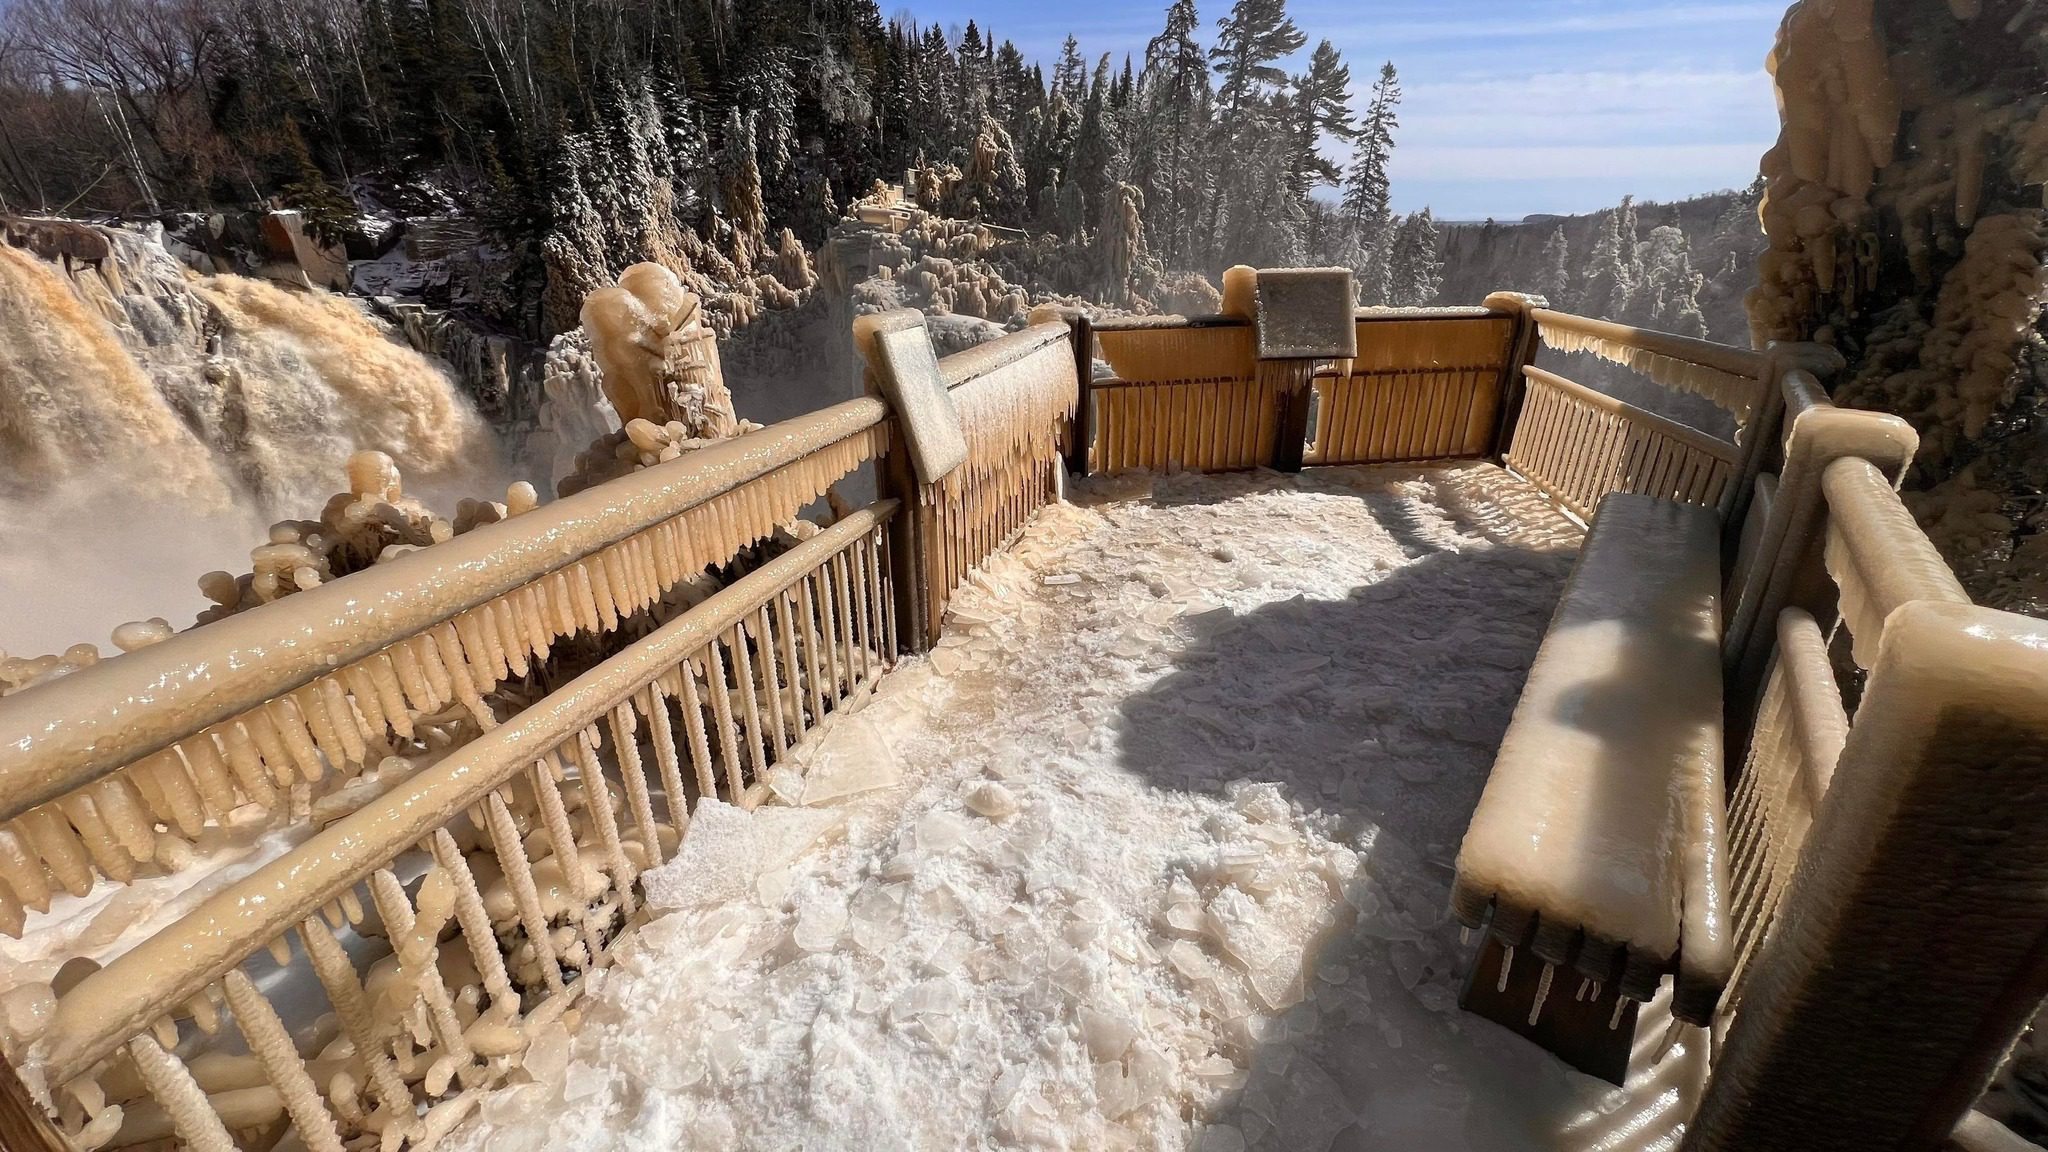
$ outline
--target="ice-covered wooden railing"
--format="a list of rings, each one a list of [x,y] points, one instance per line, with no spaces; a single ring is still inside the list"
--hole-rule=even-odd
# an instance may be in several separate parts
[[[256,805],[280,820],[304,814],[310,793],[347,781],[394,752],[415,749],[436,718],[455,709],[486,730],[502,720],[484,699],[500,682],[524,679],[544,665],[553,644],[642,627],[648,613],[705,572],[767,536],[888,444],[885,404],[862,398],[710,447],[297,595],[241,613],[0,701],[0,931],[18,935],[28,911],[46,909],[54,892],[82,896],[104,879],[123,880],[191,857],[174,848],[241,805]]]
[[[1481,458],[1498,458],[1583,521],[1609,491],[1656,495],[1715,508],[1730,517],[1741,510],[1764,454],[1756,449],[1778,418],[1775,360],[1764,353],[1552,311],[1538,298],[1499,292],[1470,308],[1364,309],[1351,313],[1355,347],[1348,355],[1303,356],[1261,345],[1267,327],[1287,324],[1291,298],[1265,290],[1266,278],[1287,274],[1233,269],[1239,282],[1218,316],[1075,319],[1074,336],[1085,360],[1107,364],[1108,376],[1084,380],[1078,426],[1086,429],[1085,448],[1071,461],[1074,471],[1213,470]],[[1628,367],[1668,393],[1696,393],[1726,410],[1738,434],[1731,441],[1531,364],[1541,348],[1589,353]]]
[[[1517,325],[1514,312],[1491,306],[1478,308],[1368,309],[1357,313],[1357,357],[1335,361],[1315,376],[1316,408],[1304,463],[1327,465],[1471,458],[1486,455],[1495,437],[1505,371],[1515,352]]]
[[[331,1152],[362,1133],[420,1148],[450,1129],[536,1045],[546,1045],[590,973],[610,963],[609,944],[639,904],[638,874],[672,855],[693,806],[708,796],[749,807],[759,797],[768,769],[878,678],[893,660],[897,624],[886,529],[899,507],[892,499],[847,515],[252,873],[62,993],[27,1050],[10,1053],[31,1082],[45,1086],[77,1147],[122,1146],[170,1137],[202,1152],[225,1152],[251,1131],[266,1148],[288,1122],[306,1148]],[[326,1006],[292,1005],[298,1023],[320,1019],[311,1047],[287,1032],[266,990],[293,987],[322,989]],[[228,1018],[252,1055],[225,1055],[208,1040]],[[342,945],[341,938],[388,939],[391,956],[362,969],[354,957],[380,951]]]
[[[1062,447],[1078,398],[1076,363],[1066,324],[1047,321],[941,360],[922,371],[937,372],[925,397],[940,424],[958,430],[958,463],[932,478],[913,467],[920,455],[905,443],[891,452],[888,486],[904,499],[908,510],[900,530],[899,547],[916,561],[905,574],[908,619],[904,623],[917,648],[936,640],[949,598],[977,565],[1008,543],[1038,509],[1060,498],[1065,470]],[[857,340],[869,362],[870,383],[892,389],[911,385],[903,377],[919,370],[884,356],[876,346],[883,330],[922,332],[922,316],[908,311],[871,318],[857,329]],[[921,416],[913,410],[902,423],[917,423]]]
[[[1748,761],[1731,803],[1738,970],[1722,1016],[1716,1061],[1684,1146],[1702,1151],[1829,1147],[1936,1148],[1962,1120],[2048,992],[2048,952],[2040,929],[2048,911],[2048,624],[1971,605],[1876,463],[1852,454],[1827,463],[1818,479],[1826,525],[1794,546],[1823,567],[1839,595],[1815,614],[1797,604],[1782,610]],[[1847,704],[1832,672],[1842,659],[1862,672],[1861,688]]]
[[[1715,508],[1727,515],[1734,513],[1759,460],[1751,430],[1774,424],[1776,411],[1761,404],[1772,371],[1770,358],[1753,351],[1559,312],[1525,303],[1526,315],[1544,346],[1563,352],[1584,352],[1627,367],[1669,392],[1698,394],[1724,409],[1734,421],[1738,438],[1732,442],[1525,362],[1506,400],[1513,432],[1502,448],[1502,460],[1583,520],[1591,516],[1601,497],[1612,491],[1647,494]]]

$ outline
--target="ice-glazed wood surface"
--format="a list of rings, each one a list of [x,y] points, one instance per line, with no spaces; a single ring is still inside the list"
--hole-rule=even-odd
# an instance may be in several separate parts
[[[1681,973],[1675,1013],[1696,1023],[1708,1019],[1731,964],[1725,903],[1718,594],[1720,525],[1711,510],[1619,493],[1605,499],[1526,683],[1459,855],[1453,908],[1466,923],[1478,925],[1492,907],[1491,930],[1546,964],[1573,965],[1592,980],[1619,981],[1626,995],[1646,1001],[1669,970]]]

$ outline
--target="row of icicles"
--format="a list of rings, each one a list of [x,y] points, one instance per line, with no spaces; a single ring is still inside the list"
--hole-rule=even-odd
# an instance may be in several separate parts
[[[397,463],[381,451],[360,451],[347,460],[348,490],[330,497],[317,520],[283,520],[271,526],[267,540],[250,551],[251,571],[238,575],[221,570],[200,575],[197,588],[212,604],[198,615],[195,624],[206,624],[281,598],[529,510],[539,504],[535,487],[523,481],[509,485],[503,502],[461,499],[452,520],[438,516],[421,501],[405,495]],[[98,645],[80,642],[57,654],[13,658],[0,650],[0,696],[9,695],[88,667],[103,657]],[[131,652],[166,639],[177,630],[162,617],[124,623],[112,630],[111,643],[121,653]]]

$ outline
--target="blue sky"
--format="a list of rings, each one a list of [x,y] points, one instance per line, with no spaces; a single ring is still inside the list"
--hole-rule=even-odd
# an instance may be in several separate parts
[[[1310,40],[1331,39],[1352,66],[1357,107],[1383,59],[1394,61],[1405,90],[1393,169],[1395,208],[1406,211],[1429,205],[1441,219],[1512,219],[1536,212],[1583,212],[1611,205],[1626,193],[1660,201],[1749,183],[1778,130],[1773,95],[1763,62],[1787,3],[1729,0],[1290,0],[1289,11]],[[962,27],[969,18],[1049,65],[1069,31],[1090,59],[1105,51],[1141,60],[1145,42],[1161,28],[1167,0],[917,0],[906,9],[922,23]],[[1205,44],[1231,0],[1201,0]]]

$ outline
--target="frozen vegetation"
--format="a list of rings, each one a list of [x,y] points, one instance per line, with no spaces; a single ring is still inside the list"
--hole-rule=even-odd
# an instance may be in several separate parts
[[[524,1083],[492,1098],[456,1144],[467,1149],[738,1147],[747,1148],[1161,1147],[1314,1149],[1587,1146],[1623,1097],[1457,1007],[1461,935],[1445,913],[1453,854],[1577,544],[1577,530],[1504,472],[1475,466],[1097,481],[1043,515],[956,600],[941,647],[886,676],[878,693],[773,780],[777,800],[751,814],[710,801],[696,815],[677,859],[646,877],[652,915],[580,1005],[581,1027],[538,1036]]]

